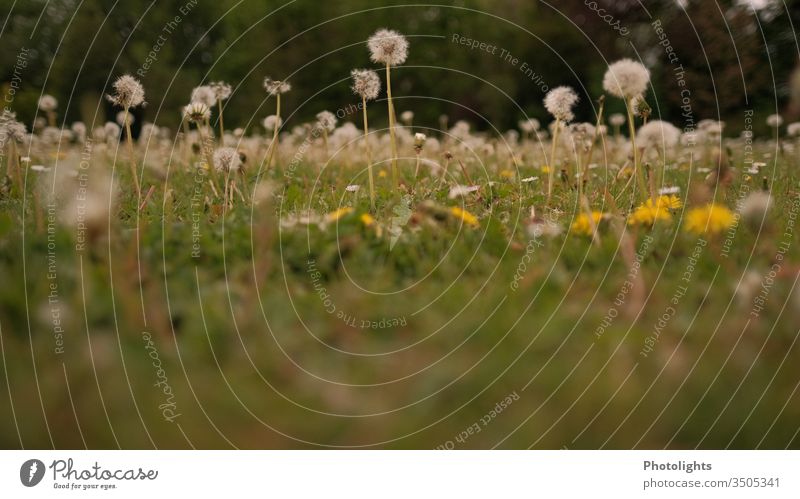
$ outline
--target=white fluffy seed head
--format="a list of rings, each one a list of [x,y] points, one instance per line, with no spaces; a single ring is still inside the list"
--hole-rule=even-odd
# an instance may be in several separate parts
[[[39,98],[38,105],[39,109],[45,112],[50,112],[55,110],[58,105],[58,101],[52,96],[48,94],[44,94]]]
[[[230,96],[232,92],[232,86],[222,81],[218,81],[216,82],[212,82],[208,85],[213,91],[215,95],[216,100],[219,101],[227,100]]]
[[[609,122],[612,126],[616,127],[620,127],[624,125],[626,122],[626,118],[623,114],[619,113],[613,113],[609,118]]]
[[[764,191],[756,191],[747,196],[742,203],[740,210],[740,214],[745,221],[752,227],[759,228],[764,222],[768,212],[773,204],[773,200],[770,194]]]
[[[213,89],[209,86],[203,86],[196,87],[192,90],[190,101],[193,102],[200,102],[204,104],[210,108],[216,104],[217,98],[215,93]]]
[[[788,125],[787,126],[787,134],[792,137],[800,137],[800,122],[795,122]]]
[[[329,132],[334,130],[336,126],[337,120],[336,116],[332,113],[328,111],[322,111],[316,115],[317,121],[318,126],[322,129],[329,131]]]
[[[659,149],[668,149],[677,145],[681,136],[681,131],[676,127],[670,123],[659,120],[652,120],[640,128],[637,134],[637,147],[656,147]]]
[[[119,111],[116,116],[116,122],[121,126],[126,126],[126,120],[128,125],[132,125],[135,120],[131,114],[124,111]]]
[[[291,90],[291,84],[286,81],[282,80],[275,80],[269,77],[266,77],[263,82],[263,86],[270,96],[281,94],[283,94]]]
[[[381,87],[381,82],[377,72],[370,70],[354,70],[350,73],[353,79],[353,92],[367,100],[372,100],[378,97]]]
[[[533,118],[528,118],[530,119],[521,120],[518,124],[521,131],[525,133],[532,133],[536,131],[541,127],[540,123],[537,119]]]
[[[401,113],[400,117],[401,121],[407,125],[409,125],[413,120],[414,116],[414,112],[409,110],[410,111],[405,111]]]
[[[779,128],[783,123],[783,118],[778,114],[772,114],[767,117],[767,125],[772,128]]]
[[[396,31],[385,29],[380,29],[373,34],[368,40],[368,46],[371,56],[373,62],[394,66],[405,63],[408,53],[409,44],[405,36]]]
[[[118,78],[113,84],[114,93],[111,95],[107,95],[107,99],[116,105],[126,109],[133,108],[144,104],[144,99],[145,93],[142,84],[136,78],[126,74]]]
[[[276,115],[270,115],[265,118],[262,122],[262,126],[268,131],[274,131],[276,127],[279,128],[282,126],[282,119]]]
[[[203,123],[211,117],[210,107],[203,102],[195,101],[183,108],[183,117],[189,121],[196,123]]]
[[[425,134],[421,133],[415,133],[414,138],[414,146],[419,149],[422,149],[425,144],[427,140],[427,136]]]
[[[643,95],[646,91],[650,81],[650,71],[640,63],[627,58],[618,61],[610,65],[603,79],[603,87],[609,93],[617,97],[624,99],[630,99],[639,95]]]
[[[225,172],[237,172],[241,166],[241,158],[238,151],[234,148],[230,147],[223,147],[216,150],[213,155],[214,168],[218,171]]]
[[[578,101],[578,97],[572,88],[565,86],[560,86],[549,91],[545,97],[544,102],[545,107],[549,113],[559,120],[566,123],[572,121],[574,117],[572,109]]]

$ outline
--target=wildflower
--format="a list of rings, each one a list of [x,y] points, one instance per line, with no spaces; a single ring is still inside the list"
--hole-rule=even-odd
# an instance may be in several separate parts
[[[628,100],[640,95],[644,94],[650,81],[650,72],[640,63],[627,58],[618,61],[610,65],[603,79],[603,88],[609,93],[619,98]]]
[[[269,77],[266,77],[263,82],[263,86],[269,95],[278,95],[286,93],[291,90],[291,84],[286,81],[282,80],[275,80]]]
[[[414,117],[414,112],[412,111],[404,111],[400,116],[401,121],[406,125],[409,126],[411,125]]]
[[[521,121],[517,124],[522,132],[530,135],[537,131],[540,127],[540,123],[537,119],[533,118],[529,118]]]
[[[368,46],[371,56],[373,62],[386,64],[388,66],[396,66],[404,63],[407,57],[409,45],[407,39],[397,31],[385,29],[380,29],[371,36],[368,41]]]
[[[210,87],[214,93],[217,102],[225,100],[229,98],[232,93],[232,86],[222,81],[218,81],[209,83],[208,87]]]
[[[379,76],[375,71],[362,69],[360,70],[354,70],[350,73],[353,79],[353,84],[352,91],[366,100],[371,100],[376,99],[380,91],[381,85]]]
[[[591,224],[589,217],[586,213],[581,213],[572,224],[570,229],[573,234],[591,236],[593,233],[592,227],[597,227],[606,215],[599,211],[592,211],[591,218]]]
[[[530,183],[536,181],[540,177],[532,176],[531,177],[527,177],[520,180],[523,183]]]
[[[384,178],[387,177],[387,174],[385,170],[380,170],[382,171],[379,171],[378,175],[380,178]]]
[[[789,136],[796,137],[800,137],[800,122],[796,122],[789,124],[787,127],[787,133]]]
[[[575,118],[571,110],[578,101],[578,97],[572,88],[565,86],[560,86],[549,91],[544,100],[544,104],[547,111],[559,121],[569,122]]]
[[[551,149],[550,161],[551,165],[555,165],[556,146],[558,142],[558,137],[561,121],[567,123],[575,118],[572,112],[573,106],[578,102],[578,96],[570,87],[562,86],[549,91],[544,100],[545,109],[557,119],[555,120]],[[554,176],[554,169],[551,169],[548,178],[547,201],[549,203],[551,199],[552,195]]]
[[[271,131],[282,126],[282,120],[278,116],[274,115],[269,115],[262,121],[262,125],[267,131]]]
[[[657,221],[671,221],[672,218],[669,212],[669,208],[659,201],[653,203],[652,199],[648,199],[646,202],[636,207],[632,214],[628,217],[628,225],[644,225],[651,226]]]
[[[204,104],[210,108],[214,106],[217,102],[216,94],[213,89],[209,86],[204,85],[196,87],[192,90],[190,100],[192,102],[200,102]]]
[[[472,186],[456,185],[450,189],[448,196],[449,199],[452,199],[465,196],[470,193],[478,191],[480,188],[480,186]]]
[[[663,150],[676,146],[679,142],[681,133],[679,129],[670,123],[659,120],[653,120],[642,126],[638,131],[637,138],[639,146],[644,148],[651,147],[659,148]]]
[[[345,190],[348,192],[357,192],[360,190],[360,186],[356,184],[352,185],[350,185],[346,186]]]
[[[334,131],[337,121],[336,116],[332,113],[328,111],[322,111],[316,115],[317,121],[318,126],[325,131]]]
[[[625,124],[626,120],[625,116],[623,114],[619,113],[615,113],[609,116],[609,122],[612,126],[616,127],[620,127]]]
[[[213,155],[213,163],[216,170],[223,172],[235,172],[239,170],[241,166],[241,158],[238,151],[234,148],[230,147],[223,147],[216,150]]]
[[[513,170],[508,169],[504,169],[499,172],[500,177],[508,179],[513,179],[515,174]]]
[[[773,203],[773,199],[769,193],[765,191],[758,191],[752,193],[745,198],[739,211],[740,215],[752,228],[756,229],[760,228],[767,215]]]
[[[116,121],[120,126],[124,126],[133,124],[135,120],[134,117],[125,111],[119,111],[116,116]]]
[[[210,119],[210,109],[208,105],[199,101],[193,101],[183,109],[183,114],[185,119],[198,124]]]
[[[375,220],[370,214],[366,213],[363,213],[359,218],[362,224],[367,227],[373,226],[375,224]]]
[[[684,229],[688,232],[700,235],[705,233],[714,234],[719,233],[725,230],[735,223],[736,217],[728,208],[722,205],[714,203],[711,203],[704,206],[693,208],[687,212],[684,224]]]
[[[669,186],[659,189],[658,193],[661,195],[674,195],[680,193],[680,187],[676,186]]]
[[[425,144],[427,139],[427,136],[423,133],[416,133],[414,136],[414,147],[417,149],[421,150]]]
[[[118,106],[127,109],[134,108],[144,104],[144,97],[145,93],[142,84],[135,78],[127,74],[119,77],[113,84],[114,94],[106,96],[108,100]]]
[[[404,63],[407,57],[409,44],[405,37],[396,31],[380,29],[369,39],[367,44],[371,55],[371,61],[385,64],[386,72],[387,104],[388,108],[391,151],[392,184],[396,190],[399,185],[399,177],[397,167],[397,144],[395,130],[395,114],[391,88],[390,67]]]
[[[45,94],[40,97],[38,101],[38,105],[39,109],[47,113],[55,111],[58,105],[58,101],[51,95]]]
[[[766,122],[769,127],[774,128],[778,128],[782,125],[783,121],[783,118],[778,114],[773,114],[768,116]]]
[[[455,218],[459,219],[464,223],[473,227],[477,227],[479,225],[477,217],[469,212],[459,207],[451,207],[450,212]]]
[[[326,215],[326,221],[331,222],[338,221],[343,217],[353,212],[354,211],[352,207],[345,207],[337,209],[333,212]]]

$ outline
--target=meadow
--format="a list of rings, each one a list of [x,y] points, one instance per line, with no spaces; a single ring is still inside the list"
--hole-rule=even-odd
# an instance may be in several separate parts
[[[768,121],[774,136],[726,133],[726,124],[708,119],[673,125],[656,119],[646,100],[650,72],[627,59],[610,66],[593,123],[575,122],[572,109],[579,96],[566,86],[551,89],[544,102],[551,116],[520,116],[519,130],[499,130],[486,123],[459,122],[438,128],[415,126],[413,113],[385,87],[392,68],[404,62],[408,43],[398,33],[378,31],[367,46],[378,71],[360,70],[352,74],[353,100],[307,124],[283,128],[280,95],[293,90],[288,82],[265,78],[264,87],[276,114],[235,129],[224,128],[225,83],[195,88],[178,131],[148,124],[132,139],[129,112],[144,101],[145,90],[133,76],[121,77],[108,92],[121,111],[117,121],[89,130],[83,123],[57,126],[57,102],[39,101],[42,117],[30,132],[4,113],[4,150],[0,204],[0,334],[3,364],[1,445],[5,448],[283,448],[287,447],[484,448],[796,448],[798,444],[798,312],[800,308],[797,219],[800,208],[800,127],[775,116],[748,115],[742,119]],[[627,115],[605,115],[604,105],[613,98],[624,101]],[[388,109],[389,122],[364,122],[377,107]]]

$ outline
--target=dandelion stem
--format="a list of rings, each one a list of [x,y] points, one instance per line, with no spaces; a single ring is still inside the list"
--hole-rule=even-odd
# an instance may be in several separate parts
[[[222,101],[221,99],[217,101],[218,103],[219,116],[220,136],[220,144],[223,145],[224,139],[224,133],[223,114],[223,110]]]
[[[548,205],[551,201],[553,188],[555,167],[555,160],[556,148],[560,127],[560,119],[556,118],[552,140],[550,160],[550,165],[548,165],[548,180],[547,203]]]
[[[371,150],[368,138],[368,121],[366,97],[362,94],[363,125],[364,123],[364,140],[366,155],[368,166],[368,172],[370,195],[370,202],[372,211],[375,212],[375,199],[374,178],[373,174]]]
[[[269,147],[268,158],[267,157],[266,168],[268,169],[270,168],[275,149],[277,148],[278,134],[280,126],[279,125],[281,119],[280,114],[281,108],[280,93],[276,93],[276,119],[272,142]]]
[[[386,68],[387,96],[389,119],[391,150],[392,155],[391,162],[393,187],[396,194],[399,184],[397,165],[397,147],[395,133],[395,118],[394,107],[392,97],[390,70],[390,66],[387,62]]]
[[[129,156],[132,175],[137,195],[137,199],[141,199],[141,189],[138,177],[137,170],[138,169],[134,155],[129,115],[129,108],[125,107],[124,121],[126,130],[126,140]]]
[[[633,99],[629,99],[627,105],[628,123],[633,156],[634,174],[636,177],[639,184],[640,193],[639,196],[644,196],[647,191],[647,189],[643,173],[639,165],[639,156],[635,138],[636,134],[633,112]]]

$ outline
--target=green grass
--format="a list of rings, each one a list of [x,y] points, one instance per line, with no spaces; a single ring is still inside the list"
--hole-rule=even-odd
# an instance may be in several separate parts
[[[29,172],[25,222],[19,194],[6,182],[0,203],[0,315],[3,367],[0,444],[4,447],[105,448],[375,446],[394,448],[432,448],[452,442],[458,448],[798,447],[798,373],[798,234],[783,235],[800,192],[793,157],[781,157],[769,181],[776,202],[760,232],[740,223],[728,254],[722,254],[727,234],[707,238],[688,282],[682,281],[699,238],[681,229],[682,208],[671,223],[627,231],[641,257],[641,310],[630,292],[622,305],[614,303],[630,271],[613,224],[603,224],[599,245],[568,231],[578,205],[575,192],[558,184],[555,216],[564,233],[531,246],[524,227],[532,205],[544,216],[543,176],[534,160],[526,160],[514,179],[502,179],[496,158],[488,157],[480,193],[452,201],[428,174],[409,197],[413,214],[390,249],[390,228],[397,199],[388,189],[391,175],[378,179],[376,225],[366,227],[359,218],[370,209],[363,166],[332,163],[320,174],[317,164],[301,163],[289,181],[278,170],[261,174],[272,182],[276,196],[253,207],[238,200],[230,211],[207,205],[199,211],[200,257],[191,256],[193,174],[173,168],[166,183],[146,173],[142,186],[158,185],[138,219],[126,163],[116,165],[121,192],[108,235],[100,234],[84,252],[75,252],[75,229],[58,222],[54,236],[57,279],[48,279],[46,231],[37,230],[30,192],[35,176]],[[758,317],[751,315],[753,299],[735,291],[748,272],[769,273],[782,240],[791,243]],[[355,210],[327,226],[278,223],[303,209],[322,217],[343,205]],[[46,297],[55,283],[64,334],[64,353],[54,354],[52,311]],[[681,164],[666,173],[665,184],[690,190],[704,178]],[[743,184],[758,190],[762,179],[740,176],[716,198],[733,208]],[[156,385],[160,373],[168,380],[178,416],[170,423],[161,416],[166,394]],[[479,227],[469,227],[446,210],[459,205],[479,218]],[[603,206],[602,179],[594,179],[588,193],[593,208]],[[664,314],[669,317],[647,357],[640,354]],[[356,175],[362,187],[357,200],[343,189]],[[513,393],[519,397],[492,417],[493,408]],[[459,442],[455,437],[475,424],[481,429]],[[409,186],[413,160],[400,164]],[[158,373],[149,354],[155,350],[165,371]],[[520,185],[516,179],[538,174],[538,183]],[[251,190],[258,174],[253,167],[245,176]],[[153,349],[145,349],[144,331],[153,336]],[[457,163],[450,164],[450,175],[461,176]],[[174,195],[165,203],[165,184]],[[524,270],[519,266],[530,247]]]

